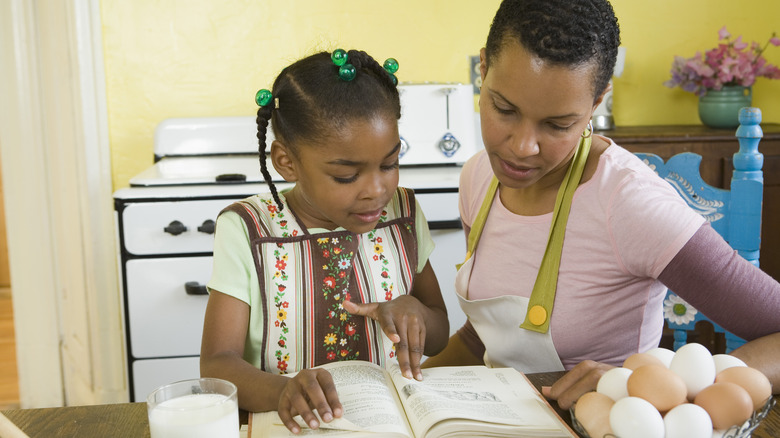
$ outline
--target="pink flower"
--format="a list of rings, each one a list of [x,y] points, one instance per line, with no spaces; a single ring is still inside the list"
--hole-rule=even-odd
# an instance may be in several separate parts
[[[719,36],[719,40],[728,39],[731,35],[727,30],[726,26],[724,26],[719,30],[718,34]]]

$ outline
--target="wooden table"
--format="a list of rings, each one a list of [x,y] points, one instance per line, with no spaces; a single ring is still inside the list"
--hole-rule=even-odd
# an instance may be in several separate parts
[[[32,438],[79,437],[77,438],[130,437],[135,438],[150,437],[146,403],[125,403],[117,404],[52,408],[8,410],[2,413]],[[753,434],[753,438],[773,438],[780,437],[780,403],[778,403]],[[563,373],[539,373],[527,375],[529,379],[538,389],[543,385],[548,386],[555,382]],[[552,403],[562,418],[570,424],[569,412],[559,410],[556,403]],[[241,424],[247,424],[248,414],[242,410],[239,415]]]

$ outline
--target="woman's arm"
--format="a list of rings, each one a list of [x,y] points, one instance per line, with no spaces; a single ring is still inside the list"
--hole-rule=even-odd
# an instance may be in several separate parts
[[[744,360],[749,366],[759,369],[771,380],[775,393],[780,393],[780,283],[741,257],[708,225],[704,225],[679,252],[658,278],[670,289],[723,328],[750,341],[731,353]]]
[[[230,381],[237,386],[239,407],[250,412],[260,412],[278,410],[280,417],[290,430],[297,433],[301,430],[292,418],[299,413],[312,428],[317,428],[319,424],[311,409],[316,408],[326,422],[343,414],[343,410],[330,374],[326,371],[314,369],[301,371],[293,378],[267,373],[257,368],[243,359],[243,355],[249,319],[249,305],[231,296],[212,290],[209,297],[205,316],[200,361],[201,376],[219,378]]]
[[[760,370],[769,378],[775,394],[780,394],[780,284],[736,253],[708,223],[701,227],[672,260],[659,276],[660,281],[698,310],[729,331],[751,341],[731,353],[751,366]],[[544,395],[558,401],[560,407],[565,410],[584,393],[595,389],[600,376],[613,366],[586,360],[576,366],[550,388],[543,388]]]

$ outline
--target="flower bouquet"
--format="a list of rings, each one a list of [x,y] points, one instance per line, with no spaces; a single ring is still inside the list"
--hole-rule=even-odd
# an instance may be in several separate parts
[[[731,36],[725,26],[718,31],[720,42],[718,46],[705,52],[697,52],[692,58],[684,58],[676,55],[671,68],[671,79],[664,82],[665,86],[673,88],[678,86],[684,90],[702,96],[709,90],[720,90],[725,86],[736,86],[751,87],[758,77],[772,79],[780,79],[780,68],[767,62],[762,55],[764,51],[769,45],[780,46],[780,40],[774,32],[767,43],[762,46],[754,41],[749,44],[743,41],[741,35],[732,41]]]

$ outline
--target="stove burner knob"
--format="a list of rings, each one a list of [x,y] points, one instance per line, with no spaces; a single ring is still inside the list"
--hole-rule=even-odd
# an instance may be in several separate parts
[[[190,281],[185,283],[185,290],[186,294],[191,295],[208,295],[208,292],[206,286],[196,281]]]
[[[447,133],[439,140],[438,146],[441,152],[447,157],[451,157],[460,149],[461,145],[457,139],[451,134]]]
[[[168,226],[164,228],[164,231],[171,234],[175,236],[187,231],[187,227],[184,224],[177,220],[173,220]]]
[[[409,143],[402,137],[400,137],[400,143],[399,158],[403,157],[407,152],[409,149]]]
[[[214,234],[215,230],[215,223],[213,220],[209,219],[205,221],[204,221],[202,225],[197,228],[198,231],[201,232],[208,234]]]

